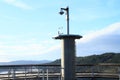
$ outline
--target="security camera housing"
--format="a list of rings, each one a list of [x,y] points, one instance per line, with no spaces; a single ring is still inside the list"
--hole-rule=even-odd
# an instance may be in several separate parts
[[[59,14],[62,15],[65,13],[62,11],[60,11]]]

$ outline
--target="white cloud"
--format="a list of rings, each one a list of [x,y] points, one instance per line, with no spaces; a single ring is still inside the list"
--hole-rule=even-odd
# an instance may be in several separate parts
[[[84,35],[82,39],[81,38],[80,42],[87,42],[92,40],[98,37],[102,37],[104,35],[116,34],[120,34],[119,29],[120,31],[120,23],[116,23],[111,25],[110,25],[107,27],[101,30],[97,31],[92,31],[86,35]]]
[[[34,9],[32,7],[26,4],[19,0],[5,0],[3,1],[9,4],[20,8],[29,10],[30,9]]]
[[[120,23],[114,23],[116,24],[111,24],[111,25],[101,30],[93,32],[93,33],[83,36],[83,37],[82,39],[78,41],[78,45],[77,49],[78,53],[78,56],[83,56],[87,55],[96,54],[107,52],[120,52],[120,42],[119,44],[120,38],[120,30],[119,32],[120,28]]]

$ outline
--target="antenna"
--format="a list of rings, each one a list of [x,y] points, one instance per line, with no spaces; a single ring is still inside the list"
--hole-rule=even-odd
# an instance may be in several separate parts
[[[58,35],[64,34],[63,33],[62,31],[63,27],[59,27],[58,30]]]
[[[67,8],[61,8],[59,14],[62,15],[64,14],[64,11],[66,11],[67,23],[67,35],[69,35],[69,7],[65,7]]]

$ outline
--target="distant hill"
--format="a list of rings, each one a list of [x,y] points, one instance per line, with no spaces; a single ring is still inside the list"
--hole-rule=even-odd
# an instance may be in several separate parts
[[[76,63],[79,64],[92,64],[105,63],[120,63],[120,53],[116,53],[110,52],[109,53],[105,53],[100,55],[94,55],[82,57],[77,57],[76,59]],[[60,59],[56,60],[50,64],[60,64]]]
[[[91,64],[104,63],[120,63],[120,53],[103,53],[105,54],[98,55],[94,55],[83,57],[77,57],[76,61],[78,65],[79,64],[83,64],[86,63],[87,65],[87,63]]]
[[[120,53],[116,53],[111,52],[107,53],[106,53],[98,55],[93,55],[82,57],[77,57],[76,59],[76,63],[79,64],[91,64],[106,63],[120,63]],[[23,64],[47,64],[45,63],[50,64],[60,64],[61,60],[59,59],[58,59],[54,61],[43,60],[39,61],[33,61],[27,60],[29,61],[23,60],[18,61],[6,62],[0,62],[0,65],[16,65],[20,64],[18,65]]]
[[[0,65],[18,65],[23,64],[21,65],[28,64],[39,64],[50,63],[52,61],[45,60],[37,61],[27,60],[29,61],[23,60],[19,60],[17,61],[5,62],[0,62]]]

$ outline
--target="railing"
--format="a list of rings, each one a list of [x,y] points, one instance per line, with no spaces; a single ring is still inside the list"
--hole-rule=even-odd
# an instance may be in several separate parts
[[[89,77],[94,78],[104,78],[115,79],[119,80],[118,79],[120,80],[120,64],[110,63],[102,63],[100,64],[83,64],[77,65],[76,74],[77,72],[77,77],[88,77],[91,78]]]
[[[10,79],[15,80],[20,79],[18,80],[22,79],[21,80],[25,79],[23,80],[29,79],[33,79],[31,80],[36,79],[34,80],[38,79],[45,80],[45,78],[48,80],[49,77],[54,77],[52,78],[56,77],[60,78],[60,74],[57,73],[60,73],[60,65],[45,65],[37,64],[31,65],[33,64],[29,65],[1,65],[0,68],[0,79],[7,80],[12,80]]]
[[[0,65],[0,80],[31,80],[29,79],[36,80],[61,80],[61,69],[60,65],[52,65],[36,64],[32,65],[32,64],[30,65]],[[82,64],[76,65],[76,76],[77,80],[79,80],[79,78],[94,78],[92,79],[97,78],[113,78],[118,80],[118,79],[120,80],[120,64],[108,63],[103,63],[99,64]]]

